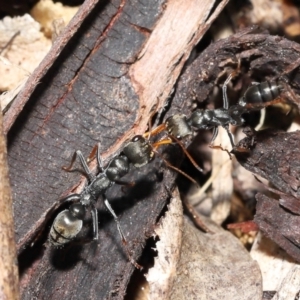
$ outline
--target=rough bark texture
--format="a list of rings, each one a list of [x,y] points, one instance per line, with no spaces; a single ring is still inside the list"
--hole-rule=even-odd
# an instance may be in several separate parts
[[[300,89],[300,75],[298,69],[299,63],[298,59],[300,50],[299,44],[288,40],[278,36],[272,36],[255,26],[245,29],[233,35],[226,39],[220,40],[206,48],[185,70],[184,74],[180,78],[177,85],[177,89],[172,104],[172,109],[178,109],[190,116],[194,103],[200,103],[212,99],[211,95],[214,87],[218,84],[222,85],[227,75],[232,71],[237,69],[238,60],[241,64],[241,68],[238,74],[241,78],[237,83],[237,89],[244,91],[253,81],[259,82],[280,77],[289,69],[291,71],[286,75],[289,81],[289,85],[293,88],[294,92],[299,93]],[[229,98],[230,105],[233,104]]]
[[[256,195],[257,200],[256,213],[254,220],[265,235],[274,241],[297,261],[300,262],[300,180],[299,176],[300,172],[300,157],[299,153],[300,141],[300,131],[289,133],[268,130],[259,132],[252,132],[248,137],[244,139],[237,145],[235,153],[238,160],[245,168],[256,174],[257,174],[270,181],[278,190],[270,189],[280,196],[279,201],[260,193]],[[249,152],[239,152],[240,145],[247,148]]]

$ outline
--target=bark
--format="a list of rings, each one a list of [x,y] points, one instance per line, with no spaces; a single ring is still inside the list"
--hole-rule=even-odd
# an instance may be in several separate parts
[[[0,252],[0,299],[7,300],[15,300],[19,299],[19,282],[17,262],[17,254],[15,240],[13,215],[12,198],[8,172],[6,140],[3,131],[2,115],[0,112],[0,245],[1,243]]]

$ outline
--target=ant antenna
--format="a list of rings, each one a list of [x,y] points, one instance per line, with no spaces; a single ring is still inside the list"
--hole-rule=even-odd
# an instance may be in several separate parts
[[[225,148],[224,149],[221,145],[217,146],[219,145],[209,145],[210,148],[215,149],[219,149],[223,151],[226,151],[228,153],[230,160],[232,160],[232,156],[230,152]]]

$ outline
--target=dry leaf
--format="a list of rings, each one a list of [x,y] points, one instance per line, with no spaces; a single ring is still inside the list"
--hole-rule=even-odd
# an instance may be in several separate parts
[[[155,262],[154,268],[150,269],[149,274],[147,278],[150,284],[150,295],[149,299],[170,299],[174,300],[189,299],[249,299],[253,300],[262,298],[262,283],[261,274],[257,264],[251,258],[249,254],[238,240],[234,236],[211,221],[207,221],[215,234],[206,234],[198,230],[186,220],[184,220],[182,243],[181,246],[182,217],[179,212],[181,211],[181,207],[176,209],[170,205],[170,213],[163,220],[162,224],[156,232],[161,240],[157,244],[158,256]],[[172,206],[176,202],[178,197],[174,197]]]
[[[1,54],[3,57],[0,62],[0,74],[1,78],[0,91],[7,91],[16,88],[37,66],[47,53],[51,46],[51,41],[45,38],[43,34],[40,31],[40,25],[36,22],[27,14],[21,17],[5,17],[0,23],[0,47],[5,48]],[[5,47],[14,35],[17,35],[6,48]]]
[[[189,222],[185,221],[184,225],[183,242],[180,261],[178,267],[177,276],[173,288],[170,299],[174,300],[189,299],[225,299],[252,300],[257,299],[261,300],[262,294],[262,282],[260,270],[256,262],[251,259],[249,254],[242,245],[233,235],[214,224],[208,224],[214,230],[215,234],[204,234],[193,227]]]
[[[165,216],[160,223],[160,224],[155,230],[155,234],[159,236],[160,240],[156,245],[158,256],[155,260],[155,264],[153,268],[152,267],[146,277],[150,287],[149,299],[157,300],[162,299],[169,299],[170,294],[176,274],[177,264],[179,259],[182,239],[183,213],[182,205],[178,190],[177,189],[168,207],[169,209]]]

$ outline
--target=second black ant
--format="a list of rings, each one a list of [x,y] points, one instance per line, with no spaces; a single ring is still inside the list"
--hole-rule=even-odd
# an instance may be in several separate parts
[[[220,148],[212,145],[217,136],[218,132],[218,126],[222,126],[227,131],[232,147],[234,147],[234,142],[233,137],[229,129],[229,125],[240,126],[244,124],[243,114],[262,109],[268,106],[281,101],[279,97],[283,89],[283,88],[279,81],[267,81],[250,86],[242,97],[241,97],[236,105],[229,106],[227,94],[227,86],[235,73],[231,73],[224,83],[222,88],[223,96],[223,107],[215,109],[197,109],[188,117],[182,114],[177,114],[168,118],[165,123],[161,124],[156,130],[161,131],[165,130],[169,136],[179,140],[189,135],[193,135],[193,129],[199,130],[202,129],[206,130],[213,129],[213,135],[210,143],[210,147],[215,148]]]

